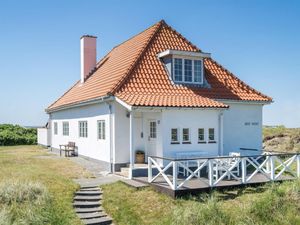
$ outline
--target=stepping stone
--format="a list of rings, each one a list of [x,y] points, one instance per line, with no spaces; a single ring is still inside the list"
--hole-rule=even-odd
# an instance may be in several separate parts
[[[85,196],[80,195],[76,195],[74,198],[75,201],[99,201],[103,198],[99,195]]]
[[[77,195],[101,195],[102,193],[102,191],[85,191],[79,190],[81,191],[77,191],[76,194]]]
[[[92,207],[88,208],[75,208],[75,212],[78,213],[89,213],[98,212],[102,212],[103,210],[103,208],[101,207]]]
[[[80,188],[80,191],[100,191],[100,188],[98,187],[92,187],[88,188]]]
[[[98,218],[107,216],[108,215],[102,212],[95,212],[93,213],[77,213],[78,217],[81,219],[87,219]]]
[[[100,202],[96,201],[97,202],[93,201],[75,201],[73,204],[74,207],[79,208],[95,207],[99,207],[100,206]]]
[[[82,222],[87,225],[107,225],[112,223],[112,219],[108,217],[100,217],[102,218],[87,219],[83,219]]]

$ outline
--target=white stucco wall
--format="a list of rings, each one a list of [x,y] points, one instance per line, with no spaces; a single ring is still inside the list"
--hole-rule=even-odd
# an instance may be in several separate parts
[[[223,132],[224,136],[224,154],[228,154],[230,152],[235,152],[240,151],[240,148],[245,148],[262,149],[262,105],[257,104],[243,103],[228,103],[224,102],[231,107],[224,112],[224,128]],[[242,154],[256,154],[256,152],[250,151],[241,151]],[[250,125],[245,125],[245,123],[250,123]]]
[[[37,131],[37,143],[40,145],[47,146],[51,144],[50,142],[51,142],[50,136],[51,134],[51,130],[47,128],[38,128]]]
[[[109,120],[109,105],[105,103],[91,105],[73,108],[51,113],[50,117],[52,129],[52,137],[51,146],[58,149],[60,144],[66,144],[70,141],[75,142],[78,149],[78,154],[107,162],[110,162],[110,143]],[[105,140],[99,140],[97,134],[98,134],[97,127],[97,120],[105,120],[105,124],[106,136]],[[79,121],[88,121],[88,138],[79,137]],[[63,136],[62,131],[62,124],[64,121],[69,122],[69,136]],[[54,122],[58,122],[58,133],[56,136],[54,133]]]
[[[129,117],[125,116],[127,115],[127,109],[118,103],[114,103],[115,112],[114,121],[115,125],[114,140],[115,140],[114,147],[115,151],[114,154],[115,155],[114,159],[114,163],[128,163],[130,158],[129,151],[129,140],[130,136],[129,129]]]
[[[164,157],[176,157],[176,153],[195,151],[196,152],[203,152],[206,156],[218,155],[219,129],[218,117],[220,112],[219,110],[207,110],[195,109],[193,110],[164,110],[162,114],[162,119],[161,124],[162,128],[162,132],[164,135],[162,143],[163,153]],[[180,132],[180,139],[182,139],[182,128],[190,128],[190,136],[191,144],[182,144],[182,140],[179,144],[171,144],[171,128],[179,128]],[[205,132],[205,139],[207,142],[206,144],[198,144],[198,128],[204,128]],[[216,143],[208,143],[208,129],[213,127],[215,130],[215,137]]]

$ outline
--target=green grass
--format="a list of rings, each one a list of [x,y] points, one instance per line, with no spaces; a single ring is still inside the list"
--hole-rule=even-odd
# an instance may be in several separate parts
[[[211,225],[215,224],[244,225],[249,225],[256,224],[267,225],[300,224],[300,181],[269,184],[255,188],[236,189],[231,191],[219,192],[215,191],[209,194],[201,194],[197,196],[191,196],[175,200],[165,195],[159,193],[149,188],[145,188],[140,190],[136,190],[120,182],[103,186],[104,194],[104,200],[103,205],[106,211],[113,217],[117,224],[121,225],[126,224],[134,225],[153,224],[157,225],[164,224],[185,225],[202,224]]]
[[[0,225],[19,224],[51,224],[56,225],[81,224],[79,220],[76,216],[72,207],[73,195],[74,191],[78,189],[78,185],[73,182],[72,178],[88,176],[90,175],[83,169],[69,160],[69,159],[48,157],[48,153],[37,146],[14,146],[10,147],[0,147]]]

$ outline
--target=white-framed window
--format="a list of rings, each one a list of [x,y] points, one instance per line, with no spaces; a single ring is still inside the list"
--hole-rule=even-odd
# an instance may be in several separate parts
[[[54,122],[54,135],[57,135],[58,133],[58,126],[57,122]]]
[[[69,122],[64,122],[62,123],[63,131],[63,136],[69,136]]]
[[[173,59],[173,74],[172,76],[174,81],[179,83],[202,84],[203,82],[203,72],[204,74],[203,67],[203,60],[197,59],[174,58]]]
[[[179,143],[179,129],[177,128],[172,128],[171,131],[171,143]]]
[[[202,64],[202,60],[194,60],[194,82],[198,83],[202,83],[203,81],[203,77]]]
[[[99,120],[98,122],[97,120],[98,132],[98,139],[103,140],[105,140],[105,135],[106,137],[105,131],[106,133],[105,124],[105,120]]]
[[[190,129],[188,128],[183,128],[182,131],[182,142],[185,143],[190,142]]]
[[[188,59],[184,59],[184,82],[192,82],[193,80],[193,73],[192,64],[192,60]]]
[[[183,70],[183,66],[182,59],[180,58],[175,58],[174,61],[174,80],[178,82],[184,81],[182,79],[183,72],[182,74]]]
[[[156,121],[150,121],[150,138],[156,138],[157,136],[157,125]]]
[[[79,121],[79,137],[88,137],[88,122],[86,121]]]
[[[205,132],[204,128],[198,128],[198,142],[205,142]]]
[[[215,129],[213,128],[209,128],[208,132],[209,138],[209,140],[210,142],[215,141]]]

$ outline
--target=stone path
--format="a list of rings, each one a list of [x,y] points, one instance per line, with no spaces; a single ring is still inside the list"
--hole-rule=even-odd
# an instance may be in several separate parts
[[[112,224],[112,219],[107,215],[102,207],[101,208],[102,202],[102,193],[101,189],[97,186],[83,186],[80,190],[75,193],[75,195],[73,204],[76,213],[83,223],[87,225],[103,225]]]
[[[103,168],[101,164],[95,161],[80,156],[78,157],[68,157],[68,159],[81,166],[90,172],[94,176],[91,178],[78,178],[73,180],[81,186],[80,190],[75,193],[73,204],[76,213],[84,224],[91,225],[101,225],[112,224],[112,219],[105,213],[103,208],[101,207],[102,203],[102,192],[100,187],[98,186],[102,185],[115,182],[122,179],[121,177],[110,174]],[[60,157],[59,155],[59,151],[54,150],[48,152],[52,154],[53,158],[65,158],[64,156]]]

